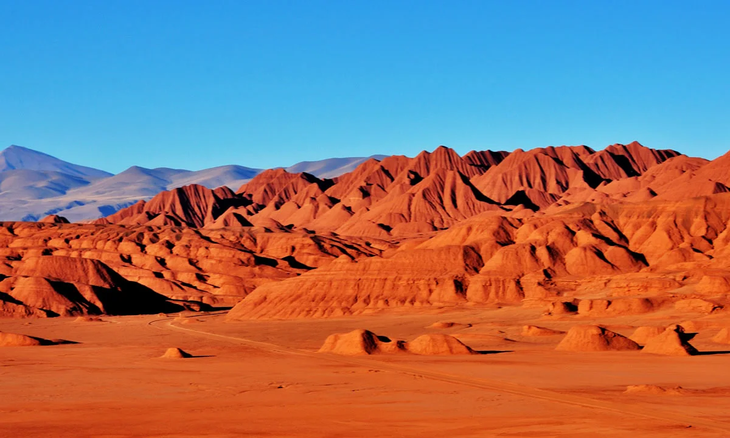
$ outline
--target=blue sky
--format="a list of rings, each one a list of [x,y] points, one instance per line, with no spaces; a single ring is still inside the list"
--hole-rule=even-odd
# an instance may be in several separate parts
[[[586,144],[598,150],[612,143],[637,140],[650,147],[672,149],[712,159],[730,149],[730,2],[724,1],[510,1],[221,1],[97,1],[0,0],[0,148],[14,143],[46,152],[66,160],[117,172],[133,165],[197,169],[224,164],[269,167],[335,156],[365,156],[377,153],[414,155],[444,144],[463,154],[473,149],[526,149],[550,145]]]

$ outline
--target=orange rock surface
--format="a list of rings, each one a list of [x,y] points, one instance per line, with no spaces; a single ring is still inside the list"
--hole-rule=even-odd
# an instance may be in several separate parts
[[[164,354],[160,357],[167,359],[181,359],[193,357],[191,354],[184,351],[179,348],[174,347],[172,348],[168,348]]]
[[[49,345],[53,343],[53,342],[43,339],[20,334],[0,332],[0,347],[37,346],[45,345]]]
[[[319,350],[320,353],[331,353],[343,355],[366,355],[384,353],[391,353],[406,352],[405,342],[401,341],[395,341],[383,336],[379,336],[368,330],[361,329],[347,333],[330,335]]]
[[[207,309],[234,305],[259,285],[298,275],[331,262],[339,257],[354,259],[378,255],[392,243],[334,236],[319,236],[300,231],[285,230],[272,233],[260,228],[232,229],[197,229],[188,227],[141,225],[108,225],[29,223],[3,223],[0,229],[0,316],[33,317],[109,314],[132,314],[177,311],[184,309]]]
[[[568,332],[561,342],[557,345],[556,350],[563,351],[608,351],[637,350],[640,348],[638,344],[627,338],[603,327],[592,325],[573,326]]]
[[[641,353],[649,353],[661,355],[680,356],[688,356],[697,354],[698,352],[688,341],[693,337],[686,334],[683,327],[679,325],[674,325],[669,327],[662,333],[648,340]]]

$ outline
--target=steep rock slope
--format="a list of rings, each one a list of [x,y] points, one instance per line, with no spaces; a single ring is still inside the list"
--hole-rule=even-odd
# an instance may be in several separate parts
[[[553,147],[533,149],[528,151],[516,150],[508,156],[497,166],[493,167],[483,175],[474,179],[472,183],[487,196],[499,202],[506,202],[516,195],[529,198],[533,205],[540,208],[550,205],[568,191],[583,193],[584,201],[600,184],[637,176],[669,159],[681,155],[677,152],[669,150],[657,150],[644,147],[637,142],[626,145],[612,145],[603,150],[597,152],[585,146],[573,147]]]
[[[148,202],[140,201],[132,206],[106,218],[102,218],[92,222],[96,224],[144,224],[186,226],[199,228],[212,223],[231,207],[244,204],[244,200],[236,198],[235,194],[227,187],[223,187],[213,190],[197,185],[191,185],[158,194]]]

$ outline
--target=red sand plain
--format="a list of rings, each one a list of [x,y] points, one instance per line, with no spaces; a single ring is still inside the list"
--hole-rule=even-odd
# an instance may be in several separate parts
[[[222,313],[157,316],[102,317],[102,322],[83,322],[72,318],[0,320],[0,331],[66,339],[77,344],[31,347],[7,347],[0,349],[0,436],[86,437],[381,436],[535,437],[644,436],[720,437],[730,435],[730,355],[722,353],[729,348],[711,341],[717,329],[702,330],[692,342],[700,351],[717,353],[686,357],[661,356],[631,351],[580,353],[553,350],[563,336],[522,336],[523,326],[529,324],[565,331],[576,323],[542,315],[539,309],[510,308],[469,310],[428,309],[417,313],[394,312],[342,319],[226,322]],[[425,333],[451,334],[483,354],[462,356],[378,355],[351,357],[316,352],[328,335],[364,327],[393,339],[411,340]],[[647,321],[630,316],[595,322],[627,336]],[[654,385],[664,388],[682,387],[682,391],[645,391],[625,392],[630,385]],[[160,358],[170,347],[178,347],[195,357],[187,359]],[[671,325],[676,314],[652,314],[653,325]],[[469,324],[443,329],[429,327],[444,320]],[[727,316],[713,315],[701,319],[717,325],[727,321]]]

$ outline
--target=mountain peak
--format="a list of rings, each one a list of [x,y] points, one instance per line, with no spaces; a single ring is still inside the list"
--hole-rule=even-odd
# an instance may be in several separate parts
[[[2,160],[9,163],[9,165],[15,164],[19,164],[22,166],[22,161],[25,159],[37,159],[41,157],[48,159],[56,159],[56,158],[42,152],[14,144],[9,146],[0,152],[0,156]],[[22,168],[27,168],[25,167],[19,167]]]
[[[63,173],[75,177],[92,178],[104,178],[113,175],[104,171],[84,166],[77,165],[64,161],[42,152],[16,145],[11,145],[0,152],[0,171],[18,170],[50,171]]]

